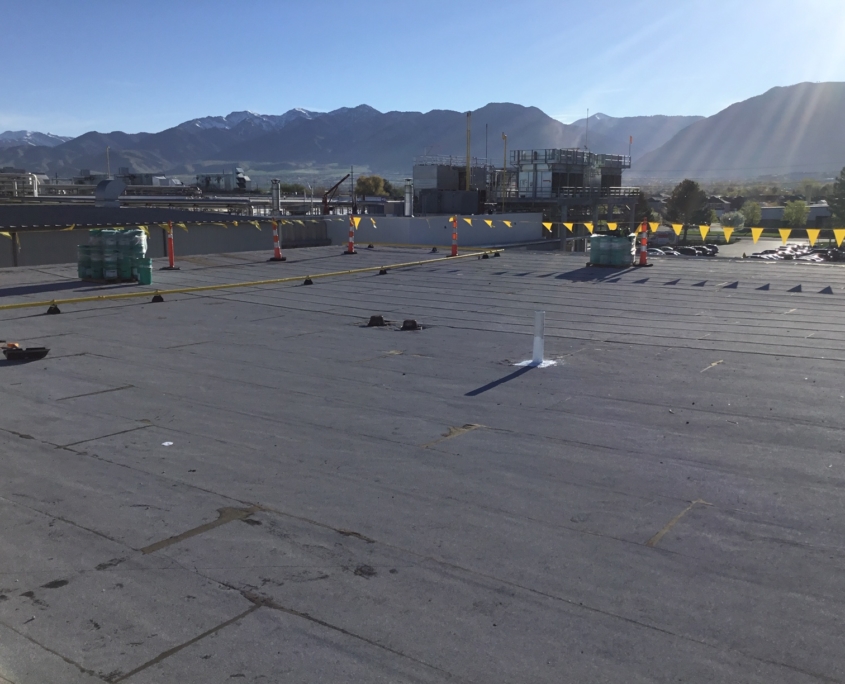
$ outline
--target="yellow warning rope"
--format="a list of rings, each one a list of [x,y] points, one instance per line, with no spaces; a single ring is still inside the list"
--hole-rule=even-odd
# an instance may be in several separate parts
[[[92,296],[0,305],[0,310],[7,310],[68,304],[92,302],[98,302],[161,295],[179,294],[280,284],[311,279],[335,277],[384,270],[394,270],[444,261],[451,261],[493,254],[501,253],[504,249],[494,249],[460,255],[380,266],[368,267],[331,272],[245,282],[178,288],[163,290],[149,290]]]

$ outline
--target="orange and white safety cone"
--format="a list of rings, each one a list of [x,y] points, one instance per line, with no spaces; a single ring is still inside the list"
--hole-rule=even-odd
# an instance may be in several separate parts
[[[451,256],[458,256],[458,233],[457,229],[458,225],[457,217],[452,217],[452,237]]]
[[[267,261],[281,262],[286,261],[286,257],[283,256],[281,251],[279,229],[277,221],[272,221],[274,251],[274,255]]]
[[[352,216],[350,216],[349,223],[348,246],[347,251],[344,252],[344,254],[357,254],[354,248],[355,247],[354,243],[355,239],[354,234],[355,228],[355,224]]]
[[[639,267],[649,266],[647,259],[648,245],[648,234],[649,228],[647,220],[645,218],[640,226],[639,245]]]

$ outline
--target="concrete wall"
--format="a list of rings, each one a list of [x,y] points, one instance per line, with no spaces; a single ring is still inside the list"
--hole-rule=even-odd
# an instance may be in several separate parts
[[[249,223],[225,228],[218,225],[191,225],[187,232],[174,226],[174,245],[177,261],[180,254],[185,256],[217,253],[264,250],[271,254],[273,247],[272,229],[269,222],[261,221],[259,230]],[[86,244],[88,240],[88,230],[75,230],[71,231],[18,232],[17,266],[29,266],[77,262],[77,244]],[[329,245],[325,221],[306,221],[302,225],[296,224],[280,225],[282,248]],[[157,226],[150,226],[148,254],[153,258],[166,256],[165,230]],[[0,235],[0,267],[14,266],[14,241]]]
[[[362,217],[355,235],[356,244],[378,243],[451,246],[452,229],[448,222],[449,216],[423,217],[375,217],[376,227],[367,215]],[[540,213],[521,213],[471,216],[472,226],[459,217],[458,240],[460,246],[502,245],[541,240],[545,237]],[[333,245],[344,245],[348,242],[349,216],[327,218],[327,233]],[[505,227],[503,220],[512,221],[512,228]],[[492,228],[484,223],[485,219],[494,221]]]

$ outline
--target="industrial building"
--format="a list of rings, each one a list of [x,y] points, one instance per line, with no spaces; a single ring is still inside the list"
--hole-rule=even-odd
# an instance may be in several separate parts
[[[0,198],[7,198],[11,199],[27,197],[37,197],[39,194],[39,186],[41,181],[36,174],[26,172],[21,169],[15,169],[7,167],[0,170]]]
[[[494,170],[484,159],[471,158],[469,166],[469,189],[467,189],[467,162],[465,157],[438,155],[426,155],[413,160],[414,215],[459,214],[476,214],[487,213],[485,206],[487,202],[491,180]]]
[[[250,177],[246,175],[244,169],[239,167],[235,167],[228,171],[223,171],[219,173],[204,173],[196,176],[196,180],[197,186],[205,192],[212,191],[220,191],[229,192],[236,191],[241,192],[253,190],[253,183]]]
[[[414,215],[451,214],[475,214],[503,212],[541,212],[547,222],[596,222],[603,220],[635,224],[634,211],[639,188],[622,186],[622,173],[632,165],[629,156],[601,154],[579,149],[511,150],[507,169],[497,169],[485,159],[460,157],[429,156],[416,158],[413,169],[414,201]],[[561,234],[557,224],[549,237],[562,238],[566,249],[583,249],[587,233],[585,228],[575,226],[572,232]],[[469,167],[469,190],[465,183]]]
[[[568,199],[574,197],[606,197],[620,194],[623,169],[631,168],[630,156],[600,154],[578,149],[542,149],[537,150],[515,150],[510,153],[510,165],[516,168],[518,182],[516,194],[509,188],[510,196],[520,199]]]
[[[826,201],[823,200],[817,203],[812,203],[807,205],[808,212],[806,222],[806,227],[817,228],[824,228],[828,220],[833,216],[829,206]],[[785,206],[765,206],[761,207],[761,218],[760,225],[767,228],[777,228],[786,227],[783,217],[784,216]]]

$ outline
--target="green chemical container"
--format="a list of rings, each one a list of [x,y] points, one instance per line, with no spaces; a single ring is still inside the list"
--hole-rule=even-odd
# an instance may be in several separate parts
[[[128,231],[127,232],[129,241],[133,246],[142,248],[144,252],[146,252],[147,246],[147,237],[143,230],[137,229],[133,229]]]
[[[104,276],[103,267],[103,256],[102,252],[95,248],[92,248],[89,255],[90,261],[90,277],[93,280],[103,280]]]
[[[595,264],[597,263],[599,235],[594,234],[590,236],[589,241],[590,246],[589,261],[590,264]]]
[[[121,281],[129,281],[133,279],[133,273],[134,259],[131,252],[120,252],[117,265],[118,273],[118,279]]]
[[[612,266],[618,266],[618,241],[616,237],[608,235],[606,239],[606,243],[607,259],[606,264]]]
[[[121,281],[128,281],[132,279],[132,273],[134,257],[132,240],[127,231],[123,230],[118,233],[117,240],[118,263],[117,261],[118,279]]]
[[[610,238],[609,252],[610,252],[609,264],[613,266],[624,266],[624,251],[626,242],[618,237],[614,236]]]
[[[118,281],[118,251],[104,251],[103,256],[103,278],[107,281]]]
[[[135,267],[139,284],[144,285],[148,285],[152,284],[152,258],[140,258],[135,260]]]
[[[630,266],[632,262],[630,241],[626,238],[621,237],[618,238],[619,244],[619,256],[618,258],[620,266]]]
[[[600,265],[608,265],[611,263],[612,249],[612,237],[605,235],[601,235],[598,244],[598,258],[597,263]]]
[[[93,248],[102,250],[102,229],[90,229],[89,232],[89,245]]]
[[[104,252],[116,251],[118,247],[118,235],[119,231],[112,229],[103,229],[101,232],[102,247]]]
[[[81,279],[85,279],[90,277],[90,245],[78,245],[77,249],[78,257],[78,277]]]

